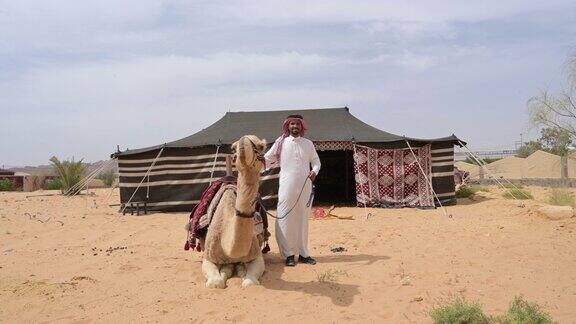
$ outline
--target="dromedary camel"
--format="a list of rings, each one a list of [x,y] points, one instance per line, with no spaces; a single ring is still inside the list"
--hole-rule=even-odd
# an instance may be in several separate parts
[[[265,267],[259,241],[254,234],[254,222],[253,215],[255,211],[255,202],[259,189],[260,173],[264,165],[261,160],[266,146],[266,142],[253,135],[246,135],[233,144],[232,148],[235,153],[235,165],[238,172],[237,185],[237,194],[232,190],[225,191],[217,206],[206,235],[204,245],[205,249],[202,266],[203,273],[207,280],[206,287],[213,288],[225,288],[227,279],[231,277],[236,269],[237,275],[243,279],[242,283],[243,287],[259,284],[259,279],[263,273]]]

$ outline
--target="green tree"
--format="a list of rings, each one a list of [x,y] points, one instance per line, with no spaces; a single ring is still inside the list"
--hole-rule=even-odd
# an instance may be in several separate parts
[[[545,128],[541,130],[541,136],[539,140],[545,150],[550,153],[562,156],[566,155],[569,149],[568,148],[572,143],[573,136],[568,130],[560,128]]]
[[[543,150],[542,144],[538,141],[531,141],[523,144],[517,151],[517,152],[516,156],[518,157],[525,158],[537,151],[539,150]]]
[[[66,161],[61,161],[55,156],[50,159],[54,171],[62,183],[61,192],[65,193],[72,187],[79,182],[80,182],[86,170],[86,166],[81,160],[76,162],[73,158],[71,161],[65,160]]]
[[[555,155],[563,156],[567,154],[569,150],[569,146],[573,143],[573,136],[566,130],[558,128],[543,128],[541,131],[541,135],[538,140],[525,143],[518,149],[516,156],[524,158],[538,150],[542,150]]]

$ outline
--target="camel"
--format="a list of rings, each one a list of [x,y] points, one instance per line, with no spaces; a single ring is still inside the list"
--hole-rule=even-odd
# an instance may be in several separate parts
[[[226,288],[226,281],[235,273],[243,279],[242,286],[246,287],[259,284],[259,280],[265,269],[264,261],[260,247],[262,242],[254,235],[254,224],[255,202],[259,191],[260,173],[264,167],[263,154],[266,147],[266,142],[253,135],[245,135],[232,145],[236,169],[238,173],[236,194],[233,190],[225,190],[217,206],[203,243],[204,251],[202,266],[203,273],[206,278],[206,288]]]

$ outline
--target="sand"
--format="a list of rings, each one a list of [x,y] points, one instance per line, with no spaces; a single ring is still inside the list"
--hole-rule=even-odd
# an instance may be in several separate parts
[[[556,155],[541,151],[537,151],[526,158],[508,157],[498,160],[487,165],[485,174],[486,179],[491,174],[497,178],[514,179],[557,179],[561,178],[561,157]],[[461,170],[470,172],[471,179],[479,179],[479,166],[460,161],[454,164]],[[571,156],[568,161],[568,178],[576,178],[576,156]]]
[[[27,193],[0,193],[0,322],[136,322],[277,322],[296,321],[304,323],[362,322],[429,323],[428,311],[436,304],[458,294],[480,302],[488,314],[502,313],[516,294],[538,303],[560,323],[576,323],[576,219],[550,221],[537,216],[536,209],[544,204],[546,190],[529,188],[537,197],[537,201],[528,201],[523,208],[516,202],[504,199],[494,189],[480,197],[461,200],[460,205],[446,208],[451,218],[436,210],[399,209],[395,210],[367,209],[371,216],[367,219],[363,208],[337,208],[335,214],[353,216],[354,220],[310,220],[310,247],[319,263],[315,266],[301,265],[285,269],[273,241],[271,254],[266,255],[266,269],[261,286],[242,289],[238,278],[232,278],[226,290],[210,290],[204,287],[200,254],[183,250],[187,214],[156,214],[145,216],[118,216],[116,208],[106,205],[118,201],[118,193],[101,189],[93,190],[95,194],[69,198],[58,196],[26,198]],[[337,254],[330,249],[342,247],[346,250]]]

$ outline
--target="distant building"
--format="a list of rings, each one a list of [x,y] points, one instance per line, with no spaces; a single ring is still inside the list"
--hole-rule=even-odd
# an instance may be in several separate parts
[[[0,169],[0,180],[8,180],[12,182],[15,190],[24,190],[25,185],[27,176],[29,176],[29,174],[18,172],[16,172],[4,169]]]

